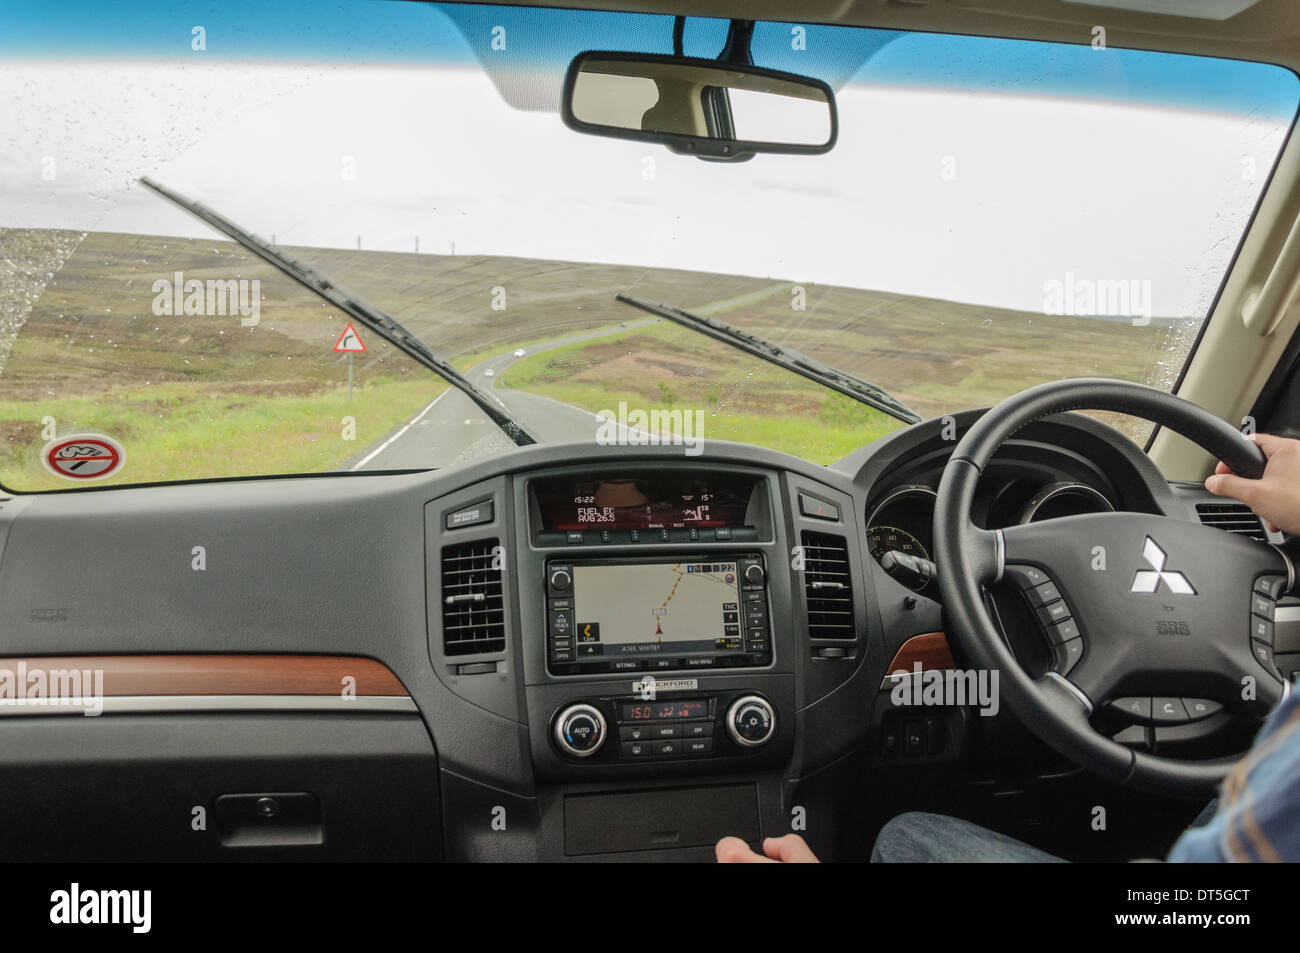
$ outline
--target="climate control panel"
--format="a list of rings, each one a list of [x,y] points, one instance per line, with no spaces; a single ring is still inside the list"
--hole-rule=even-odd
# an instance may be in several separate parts
[[[557,749],[567,759],[576,762],[601,763],[732,757],[750,755],[770,742],[777,733],[777,708],[768,698],[757,692],[741,690],[652,697],[625,696],[574,700],[560,707],[552,718],[551,736]]]

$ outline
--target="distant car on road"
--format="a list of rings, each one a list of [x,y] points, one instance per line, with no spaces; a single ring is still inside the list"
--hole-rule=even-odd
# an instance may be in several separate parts
[[[484,375],[487,377],[495,377],[495,369],[489,368],[484,371]]]
[[[517,348],[513,353],[514,358],[520,358],[525,356],[525,350],[522,348]]]

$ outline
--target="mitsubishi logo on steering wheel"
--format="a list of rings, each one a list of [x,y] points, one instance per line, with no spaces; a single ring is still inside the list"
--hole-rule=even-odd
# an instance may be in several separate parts
[[[1142,556],[1152,568],[1148,570],[1139,568],[1129,590],[1134,593],[1145,593],[1152,594],[1158,592],[1161,582],[1165,583],[1174,594],[1187,595],[1196,595],[1195,591],[1185,576],[1181,572],[1165,570],[1166,554],[1152,538],[1147,536],[1142,549]]]

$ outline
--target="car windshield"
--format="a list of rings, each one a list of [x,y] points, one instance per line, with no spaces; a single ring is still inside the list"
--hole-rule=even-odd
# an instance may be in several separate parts
[[[0,50],[0,484],[13,491],[247,476],[453,467],[515,446],[499,417],[541,442],[668,439],[649,424],[666,422],[689,451],[702,440],[737,440],[828,463],[916,418],[859,400],[665,316],[658,304],[711,319],[860,379],[921,418],[989,405],[1035,383],[1073,376],[1112,376],[1172,389],[1198,336],[1295,119],[1300,85],[1292,72],[1268,65],[1110,48],[1103,27],[1069,45],[775,22],[755,24],[750,51],[754,65],[819,79],[835,91],[839,138],[825,155],[760,155],[743,162],[704,161],[654,144],[582,134],[560,120],[564,72],[584,50],[674,53],[674,19],[670,16],[401,2],[175,5],[156,3],[97,4],[67,18],[40,3],[9,0]],[[142,182],[145,178],[216,213],[327,282],[330,301]],[[465,381],[456,387],[366,321],[375,312],[394,320]],[[713,60],[727,43],[727,21],[686,19],[681,53]]]

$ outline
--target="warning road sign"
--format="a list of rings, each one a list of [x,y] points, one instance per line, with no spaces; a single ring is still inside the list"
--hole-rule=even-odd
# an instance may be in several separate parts
[[[367,350],[350,321],[332,349],[336,352],[343,353],[352,353],[365,352]]]

